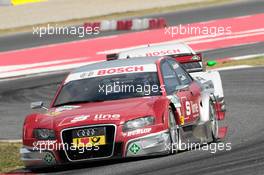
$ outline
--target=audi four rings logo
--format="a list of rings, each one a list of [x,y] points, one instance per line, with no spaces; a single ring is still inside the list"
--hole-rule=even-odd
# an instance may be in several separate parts
[[[83,137],[94,136],[96,132],[95,129],[82,129],[77,131],[77,136],[79,137]]]

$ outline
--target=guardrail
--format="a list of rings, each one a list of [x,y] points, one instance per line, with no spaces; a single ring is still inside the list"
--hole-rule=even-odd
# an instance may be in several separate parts
[[[88,22],[83,24],[85,28],[89,27],[94,29],[95,28],[99,28],[101,32],[102,31],[110,31],[119,30],[117,31],[124,30],[135,30],[150,29],[154,29],[163,28],[167,26],[167,21],[163,18],[144,18],[142,19],[136,19],[118,20],[104,20],[100,22]]]

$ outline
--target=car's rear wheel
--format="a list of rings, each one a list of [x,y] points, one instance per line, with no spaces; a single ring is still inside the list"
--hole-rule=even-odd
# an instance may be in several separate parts
[[[171,142],[170,149],[171,147],[171,153],[174,154],[178,152],[179,152],[180,140],[181,140],[179,136],[179,132],[175,118],[175,117],[174,113],[171,108],[170,107],[168,111],[169,117],[169,126]]]
[[[218,121],[216,117],[217,117],[216,115],[216,111],[214,105],[212,101],[210,101],[209,108],[209,113],[211,124],[211,128],[213,140],[214,142],[218,140],[218,134],[219,126]]]

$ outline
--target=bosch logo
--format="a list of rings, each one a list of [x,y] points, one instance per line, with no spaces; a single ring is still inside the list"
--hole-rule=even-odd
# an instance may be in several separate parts
[[[159,56],[168,55],[172,55],[181,53],[180,49],[173,49],[169,50],[161,50],[148,53],[146,53],[146,56]]]
[[[94,136],[96,132],[95,129],[82,129],[77,131],[77,136],[80,137],[85,137]]]

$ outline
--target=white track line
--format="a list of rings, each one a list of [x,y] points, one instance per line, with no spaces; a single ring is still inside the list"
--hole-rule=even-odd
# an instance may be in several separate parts
[[[22,140],[20,139],[9,139],[11,140],[7,139],[5,139],[1,140],[0,138],[0,143],[22,143]]]
[[[238,66],[231,66],[219,68],[213,69],[210,70],[222,71],[229,70],[242,69],[247,68],[251,68],[254,66],[246,65],[240,65]]]
[[[81,57],[79,58],[74,58],[62,60],[56,61],[52,61],[44,62],[29,64],[24,64],[12,66],[0,66],[0,71],[1,69],[0,73],[5,73],[3,72],[11,71],[15,70],[20,69],[32,68],[40,66],[48,66],[56,64],[60,64],[69,62],[85,60],[89,58],[90,57]]]
[[[243,56],[235,57],[229,58],[232,60],[241,60],[254,58],[264,56],[264,52],[263,54],[255,54]]]

